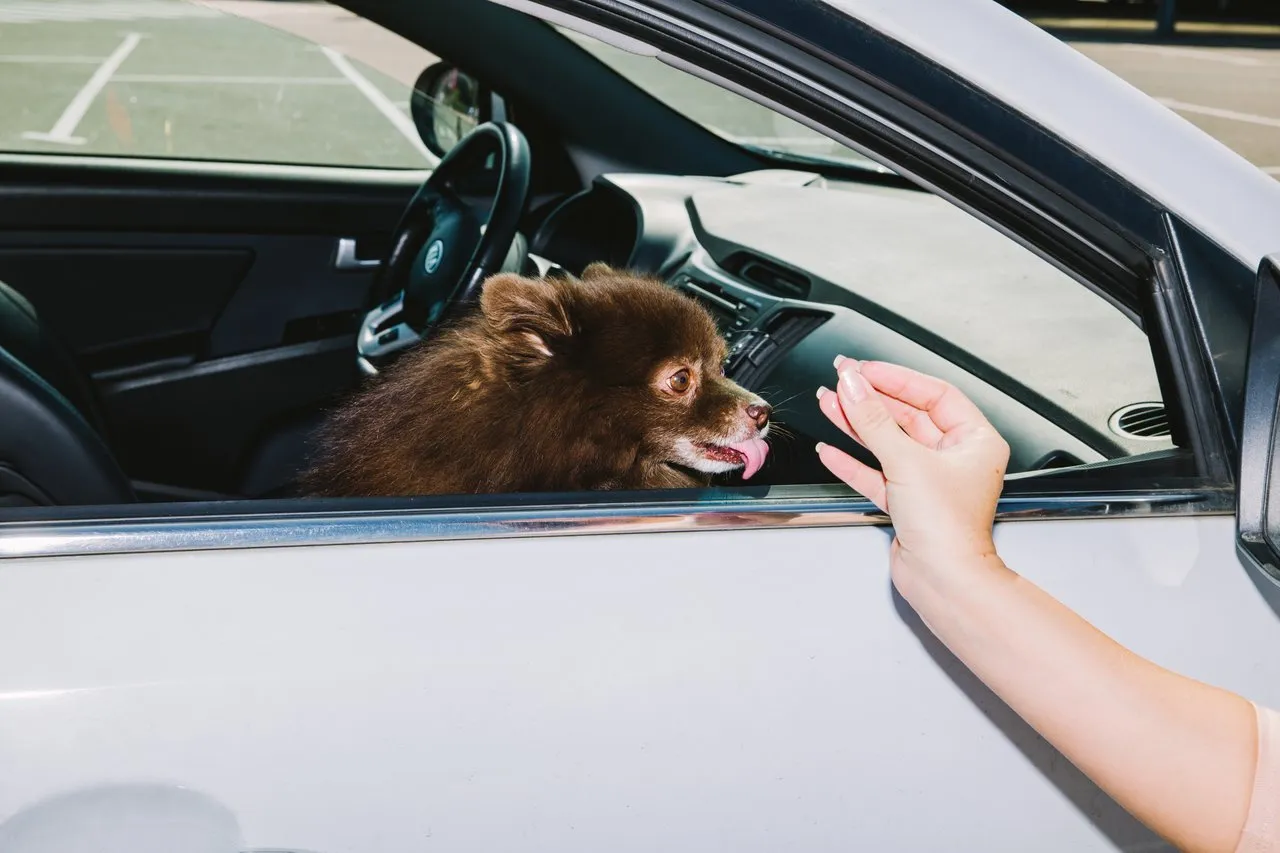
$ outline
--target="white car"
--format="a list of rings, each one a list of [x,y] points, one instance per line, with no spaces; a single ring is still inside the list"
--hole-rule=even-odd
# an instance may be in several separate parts
[[[321,4],[170,3],[9,5],[0,45],[0,95],[17,106],[0,120],[0,552],[0,851],[260,851],[1155,850],[1164,846],[1030,729],[939,645],[890,587],[885,518],[818,465],[815,440],[846,446],[812,399],[837,354],[899,362],[948,378],[978,402],[1013,446],[996,539],[1006,561],[1132,649],[1175,670],[1280,707],[1276,413],[1280,372],[1279,182],[1047,34],[988,0],[348,0],[349,14]],[[322,412],[470,299],[495,270],[578,271],[596,259],[653,273],[710,306],[735,344],[731,375],[768,398],[786,429],[757,478],[695,491],[309,501],[291,488]]]

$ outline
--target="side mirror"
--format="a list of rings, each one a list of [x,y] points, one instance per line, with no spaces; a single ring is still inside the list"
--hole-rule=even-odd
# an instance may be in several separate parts
[[[1255,307],[1248,354],[1244,423],[1237,501],[1237,523],[1238,547],[1243,556],[1273,584],[1280,585],[1280,255],[1273,255],[1263,260],[1258,275]]]
[[[501,100],[474,78],[446,62],[439,62],[425,69],[416,82],[410,100],[410,111],[416,127],[427,148],[442,158],[460,140],[481,124],[494,120],[506,120]]]

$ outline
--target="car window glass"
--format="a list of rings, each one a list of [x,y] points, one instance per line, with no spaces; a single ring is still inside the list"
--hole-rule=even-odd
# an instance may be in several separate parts
[[[408,112],[414,80],[435,58],[396,35],[329,3],[145,0],[86,2],[0,0],[0,104],[0,151],[173,158],[394,168],[424,168],[437,160],[422,144]]]

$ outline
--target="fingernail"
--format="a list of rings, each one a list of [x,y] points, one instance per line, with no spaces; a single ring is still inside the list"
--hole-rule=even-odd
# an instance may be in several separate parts
[[[833,363],[836,369],[839,370],[843,364],[848,363],[852,369],[860,371],[861,367],[861,363],[857,360],[843,355],[837,355],[835,358]]]
[[[818,442],[815,446],[815,451],[820,455],[822,451],[827,445],[822,442]]]
[[[824,394],[830,392],[830,389],[825,386],[819,386],[816,392],[816,396],[818,400],[822,399]]]
[[[867,395],[867,384],[865,379],[859,374],[853,371],[842,371],[840,374],[840,384],[853,402],[861,402]]]

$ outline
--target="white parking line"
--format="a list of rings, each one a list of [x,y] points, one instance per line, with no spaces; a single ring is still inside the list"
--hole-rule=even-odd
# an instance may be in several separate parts
[[[1271,127],[1280,128],[1280,118],[1264,116],[1189,103],[1170,98],[1155,98],[1158,102],[1176,111],[1203,115]]]
[[[20,55],[0,55],[0,63],[27,64],[98,64],[104,61],[104,57],[66,56]]]
[[[254,85],[329,85],[348,86],[350,81],[342,77],[317,77],[194,75],[160,74],[118,74],[111,79],[119,83],[160,83],[233,85],[237,84]]]
[[[327,46],[321,46],[320,50],[328,58],[338,71],[352,83],[422,155],[433,166],[439,164],[439,158],[425,146],[411,118],[395,106],[394,102],[357,71],[341,53]]]
[[[73,134],[94,100],[143,37],[138,33],[132,32],[127,34],[123,42],[99,67],[86,84],[75,96],[49,132],[24,132],[23,137],[28,139],[76,145],[83,144],[86,140]]]
[[[1130,44],[1121,46],[1122,50],[1133,52],[1141,52],[1173,58],[1208,61],[1234,65],[1255,67],[1269,64],[1257,58],[1246,56],[1241,56],[1223,52],[1219,49],[1202,49]]]

